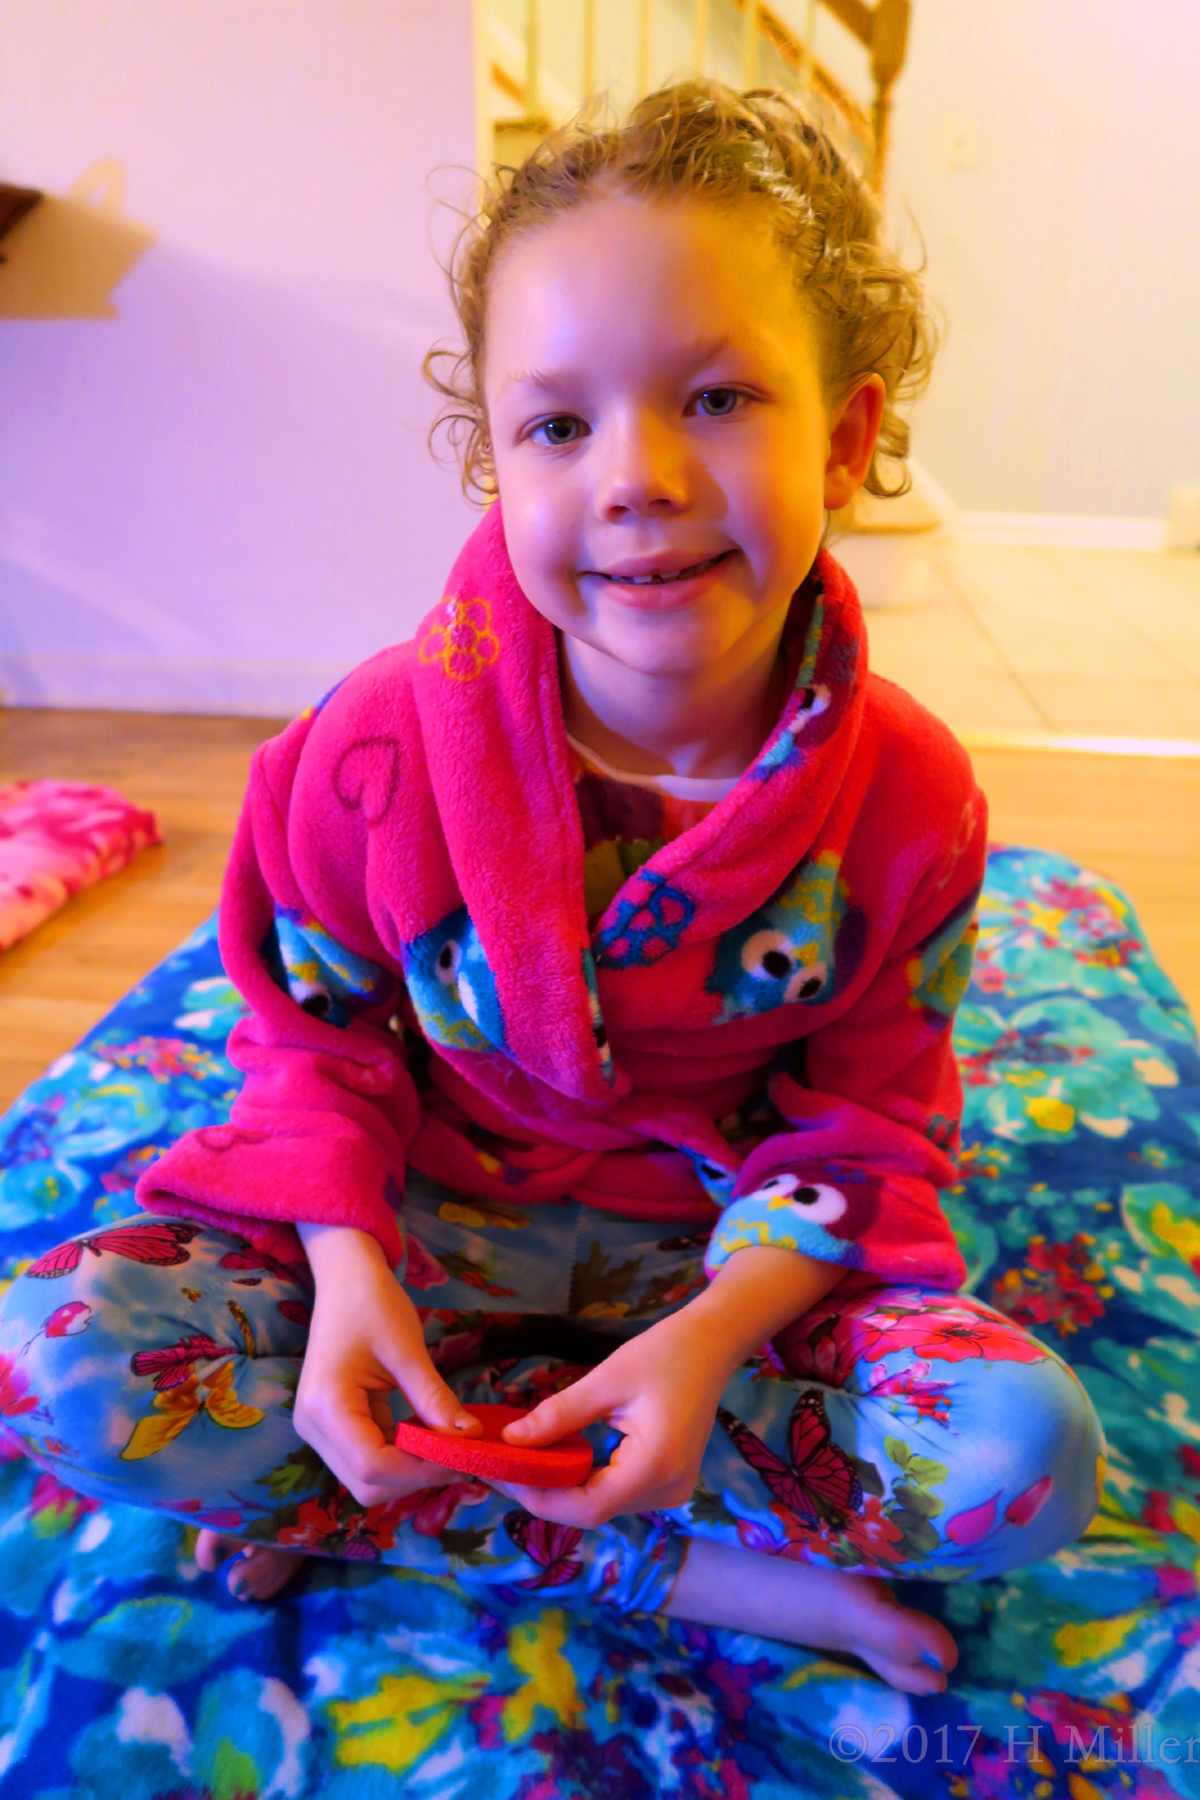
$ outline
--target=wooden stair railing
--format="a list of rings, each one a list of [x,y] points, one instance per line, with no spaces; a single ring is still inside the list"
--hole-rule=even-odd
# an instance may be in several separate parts
[[[821,0],[828,10],[863,46],[869,55],[875,91],[871,111],[874,181],[877,189],[882,190],[887,155],[892,90],[905,61],[912,0],[878,0],[874,7],[867,6],[863,0]]]
[[[905,60],[912,0],[809,0],[807,42],[802,42],[772,7],[759,0],[731,0],[743,19],[740,80],[745,87],[761,86],[762,45],[767,44],[788,71],[792,92],[813,95],[836,116],[860,148],[864,169],[877,192],[882,190],[887,158],[892,91]],[[518,74],[489,54],[484,60],[494,91],[521,111],[514,117],[492,116],[489,133],[498,163],[516,161],[595,87],[597,16],[600,5],[617,6],[622,0],[581,0],[583,49],[578,90],[557,106],[549,104],[541,57],[541,0],[525,0],[525,32],[519,51],[521,66]],[[821,6],[865,50],[873,93],[868,106],[860,103],[813,53],[816,13]],[[637,89],[643,93],[650,87],[652,0],[623,0],[637,10]],[[710,0],[692,0],[692,67],[703,72],[710,62]],[[477,28],[487,30],[490,17],[484,0]]]

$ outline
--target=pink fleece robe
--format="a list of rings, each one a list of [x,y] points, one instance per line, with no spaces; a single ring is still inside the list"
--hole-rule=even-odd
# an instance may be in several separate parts
[[[522,1206],[569,1197],[620,1213],[711,1232],[708,1274],[744,1245],[777,1244],[881,1276],[953,1289],[966,1271],[936,1193],[954,1180],[962,1092],[951,1045],[951,1020],[968,978],[985,851],[986,811],[965,754],[947,730],[901,690],[868,672],[862,611],[846,573],[824,552],[793,603],[795,681],[776,728],[738,785],[699,823],[664,845],[623,886],[590,934],[584,908],[583,840],[563,721],[555,633],[518,588],[496,503],[472,535],[416,639],[372,658],[256,755],[223,891],[219,936],[226,969],[252,1009],[230,1035],[229,1057],[246,1076],[228,1124],[187,1133],[140,1180],[141,1205],[226,1226],[288,1262],[300,1257],[294,1222],[345,1223],[373,1234],[404,1274],[403,1187],[408,1166],[462,1194]]]

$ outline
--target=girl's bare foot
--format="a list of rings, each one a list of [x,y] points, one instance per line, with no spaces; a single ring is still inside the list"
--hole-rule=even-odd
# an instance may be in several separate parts
[[[951,1634],[929,1615],[901,1606],[886,1580],[807,1564],[701,1538],[689,1539],[683,1562],[662,1614],[706,1625],[736,1629],[813,1648],[846,1652],[860,1657],[895,1688],[914,1694],[942,1692],[959,1656]]]
[[[282,1589],[305,1560],[304,1553],[284,1550],[271,1546],[251,1543],[203,1528],[198,1534],[195,1552],[197,1564],[206,1571],[213,1572],[231,1555],[237,1559],[225,1578],[229,1593],[241,1600],[268,1600]]]

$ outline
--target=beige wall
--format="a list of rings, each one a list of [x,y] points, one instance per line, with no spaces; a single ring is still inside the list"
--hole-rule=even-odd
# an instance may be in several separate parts
[[[917,454],[961,506],[969,510],[1162,518],[1174,483],[1200,483],[1200,149],[1196,94],[1200,55],[1200,6],[1193,0],[1005,0],[1005,5],[914,0],[910,56],[897,90],[892,188],[898,202],[907,202],[924,235],[931,283],[949,318],[949,336],[933,386],[918,415]]]
[[[466,200],[473,180],[464,170],[429,178],[437,165],[474,163],[471,0],[7,0],[0,12],[0,172],[58,198],[17,228],[0,282],[3,429],[0,433],[0,689],[6,701],[265,713],[299,710],[364,655],[405,636],[433,603],[474,516],[424,447],[433,401],[418,377],[421,356],[454,323],[429,237],[445,248],[453,221],[432,217],[434,193]]]

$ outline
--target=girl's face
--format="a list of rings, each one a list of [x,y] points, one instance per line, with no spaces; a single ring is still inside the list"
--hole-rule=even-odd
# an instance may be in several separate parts
[[[488,298],[483,385],[509,553],[518,580],[533,606],[563,632],[641,674],[685,676],[739,666],[777,638],[791,598],[814,562],[828,509],[846,504],[867,470],[879,421],[883,382],[872,376],[831,413],[823,397],[813,325],[796,295],[787,262],[754,208],[730,211],[690,199],[660,201],[603,194],[512,243],[493,272]]]

